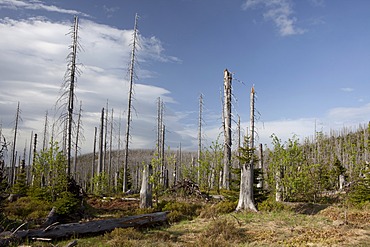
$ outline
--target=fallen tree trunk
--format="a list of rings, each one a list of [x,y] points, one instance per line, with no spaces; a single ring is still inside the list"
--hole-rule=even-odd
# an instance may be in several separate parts
[[[147,226],[159,223],[164,223],[167,219],[167,212],[157,212],[155,213],[122,217],[123,218],[111,219],[99,220],[86,222],[65,224],[57,225],[50,226],[45,229],[40,229],[20,230],[14,233],[9,234],[12,238],[21,239],[36,239],[40,238],[51,239],[67,238],[73,236],[79,236],[89,234],[99,234],[111,231],[117,228],[139,227],[143,226]],[[0,246],[2,246],[1,243],[6,239],[0,239]]]

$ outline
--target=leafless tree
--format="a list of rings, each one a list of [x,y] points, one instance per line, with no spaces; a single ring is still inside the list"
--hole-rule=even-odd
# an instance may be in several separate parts
[[[253,86],[251,90],[250,109],[250,128],[249,147],[250,153],[249,162],[242,165],[241,170],[241,174],[240,191],[238,204],[236,210],[248,209],[253,211],[257,211],[254,203],[253,188],[253,182],[254,174],[253,176],[254,163],[254,159],[253,155],[254,145],[255,117],[255,91]]]
[[[200,172],[201,168],[200,166],[202,150],[202,123],[203,101],[203,94],[200,94],[199,99],[199,107],[198,126],[198,147],[197,156],[198,162],[197,160],[198,165],[197,170],[197,180],[198,186],[200,183],[201,176]]]
[[[74,103],[76,99],[75,90],[77,79],[77,75],[80,73],[77,67],[77,54],[80,48],[78,41],[78,17],[75,15],[73,27],[70,33],[72,39],[72,43],[69,47],[71,51],[68,56],[68,61],[67,70],[65,74],[64,82],[62,86],[62,93],[57,102],[57,105],[61,104],[59,109],[63,110],[67,109],[67,113],[62,113],[59,119],[62,123],[63,129],[63,151],[65,151],[67,155],[67,173],[69,178],[71,174],[71,169],[72,163],[71,159],[72,153],[72,147],[73,129],[74,123],[73,119],[74,109]]]
[[[224,102],[223,115],[224,121],[223,119],[224,127],[224,158],[223,181],[223,189],[230,189],[230,175],[231,155],[231,147],[232,143],[231,128],[231,105],[232,89],[231,85],[232,81],[232,76],[230,72],[225,68],[224,75]]]
[[[126,192],[128,189],[128,160],[129,150],[130,132],[130,128],[132,119],[131,115],[132,109],[133,85],[134,85],[134,68],[135,64],[137,43],[138,35],[137,23],[138,19],[138,14],[136,14],[135,19],[133,38],[133,42],[131,54],[131,59],[129,71],[129,83],[128,98],[127,115],[126,132],[124,161],[123,178],[123,192]]]
[[[13,142],[12,149],[11,164],[11,168],[10,181],[9,181],[11,186],[13,186],[15,182],[16,168],[16,144],[18,128],[19,121],[21,120],[20,117],[20,103],[18,102],[17,106],[15,123],[14,132]]]

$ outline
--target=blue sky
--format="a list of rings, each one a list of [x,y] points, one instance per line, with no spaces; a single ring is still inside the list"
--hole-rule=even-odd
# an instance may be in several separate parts
[[[223,80],[223,72],[226,68],[233,73],[234,119],[240,114],[243,129],[247,129],[249,114],[249,94],[251,86],[255,85],[257,96],[256,108],[259,113],[257,127],[259,142],[266,144],[271,143],[270,135],[274,133],[284,141],[295,133],[301,139],[313,135],[315,128],[327,133],[332,129],[340,129],[345,126],[353,128],[369,121],[370,109],[370,2],[365,0],[233,0],[135,0],[109,1],[87,0],[71,1],[36,0],[32,1],[14,0],[0,0],[0,86],[0,118],[3,133],[8,140],[12,140],[12,132],[18,100],[22,111],[18,144],[18,149],[22,151],[30,137],[31,130],[42,135],[46,110],[52,123],[53,106],[56,102],[66,69],[68,50],[71,41],[68,35],[75,14],[80,18],[80,43],[82,47],[78,57],[81,73],[78,79],[76,91],[78,101],[82,101],[85,140],[81,145],[83,153],[91,152],[94,128],[99,126],[100,109],[109,101],[109,109],[114,108],[114,123],[116,136],[118,132],[120,112],[123,116],[121,122],[123,134],[127,101],[127,76],[135,14],[139,14],[140,47],[137,54],[138,62],[136,73],[133,125],[130,148],[155,148],[156,112],[156,98],[161,97],[165,103],[164,121],[167,127],[167,145],[176,150],[180,142],[184,148],[194,150],[197,146],[198,100],[200,93],[204,95],[203,145],[210,145],[221,132],[221,108],[220,97]]]

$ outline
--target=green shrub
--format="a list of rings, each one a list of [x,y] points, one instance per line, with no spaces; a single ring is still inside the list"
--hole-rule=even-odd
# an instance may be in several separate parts
[[[45,201],[45,200],[50,202],[52,198],[51,197],[50,191],[47,190],[47,187],[40,187],[34,186],[29,188],[27,195],[37,200],[41,200]]]
[[[358,204],[360,205],[370,201],[370,172],[366,177],[362,178],[354,185],[349,194],[349,201],[354,204]]]
[[[204,206],[200,213],[200,217],[205,218],[213,218],[217,217],[222,214],[226,214],[235,211],[237,204],[237,202],[227,201],[221,201],[221,202],[211,205]]]
[[[140,208],[136,209],[133,213],[133,215],[148,214],[156,212],[157,211],[153,208]]]
[[[200,211],[201,205],[192,203],[174,202],[169,202],[163,207],[163,211],[170,211],[170,212],[167,216],[169,223],[176,222],[183,220],[190,220],[199,215]]]
[[[63,192],[62,192],[58,198],[53,204],[56,208],[56,212],[61,215],[67,215],[72,213],[76,211],[80,205],[80,200],[75,197],[71,192],[65,191]]]
[[[50,203],[30,197],[22,197],[16,201],[8,204],[5,210],[9,216],[15,219],[19,219],[23,221],[28,220],[28,221],[33,220],[37,220],[46,217],[51,209],[51,207]]]
[[[273,197],[272,199],[271,197],[266,200],[258,204],[257,205],[258,210],[263,211],[272,212],[278,212],[286,210],[291,210],[291,208],[282,202],[276,202]]]
[[[237,202],[229,201],[221,201],[215,205],[216,211],[217,213],[221,214],[225,214],[229,213],[234,212],[237,206]]]

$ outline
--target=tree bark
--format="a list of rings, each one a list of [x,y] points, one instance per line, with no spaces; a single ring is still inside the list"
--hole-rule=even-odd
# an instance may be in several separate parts
[[[130,128],[131,120],[132,100],[133,92],[134,76],[135,54],[137,42],[137,37],[138,33],[137,28],[138,15],[136,13],[135,20],[133,39],[133,46],[131,56],[131,60],[129,72],[130,76],[129,81],[128,102],[127,113],[126,134],[125,145],[125,152],[123,172],[123,184],[122,189],[124,193],[128,190],[128,158],[129,150]]]
[[[224,75],[224,110],[223,108],[224,114],[223,113],[224,121],[224,165],[222,182],[222,186],[223,188],[228,190],[230,187],[230,175],[231,153],[231,147],[232,143],[231,130],[231,85],[232,77],[230,72],[226,69],[225,68]]]
[[[237,211],[245,209],[249,209],[253,211],[257,212],[254,202],[253,189],[253,184],[254,176],[253,172],[254,166],[254,159],[253,155],[254,149],[254,106],[255,92],[253,86],[251,91],[250,112],[250,132],[251,130],[249,147],[252,153],[249,162],[242,165],[241,171],[241,175],[240,192],[238,204],[236,209]]]
[[[149,180],[150,180],[150,176],[152,175],[152,166],[150,165],[145,165],[143,171],[143,175],[142,184],[140,192],[140,208],[151,208],[152,206],[152,186]]]
[[[158,212],[154,213],[132,216],[128,216],[116,219],[109,219],[78,223],[73,223],[57,225],[42,229],[20,230],[14,233],[9,232],[9,235],[11,235],[17,239],[22,239],[29,238],[27,239],[43,238],[56,239],[65,238],[73,236],[80,236],[88,234],[100,234],[111,231],[117,228],[139,227],[144,226],[153,225],[166,222],[167,218],[167,212]],[[6,238],[0,240],[0,247],[4,242]],[[6,234],[2,234],[3,236]]]

